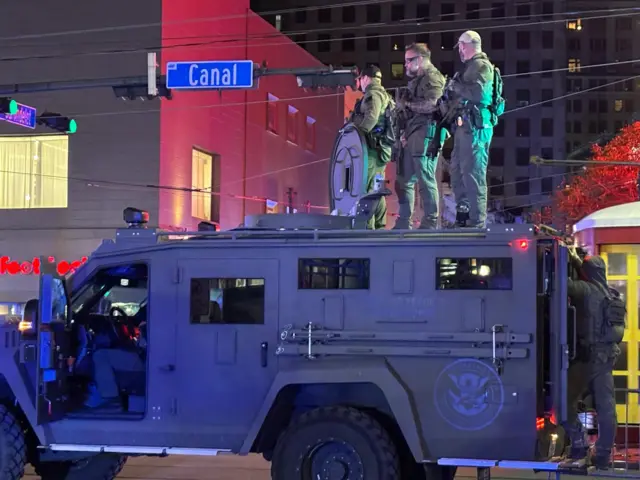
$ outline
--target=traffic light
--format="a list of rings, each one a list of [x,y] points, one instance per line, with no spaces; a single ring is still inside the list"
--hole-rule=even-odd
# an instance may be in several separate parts
[[[355,89],[356,85],[357,71],[354,69],[346,69],[336,70],[318,73],[298,74],[297,77],[298,86],[301,88],[311,89],[324,88],[329,88],[331,89],[350,86]]]
[[[63,133],[67,133],[72,134],[77,132],[77,124],[75,120],[61,115],[61,114],[49,112],[44,112],[42,115],[38,116],[37,121],[38,125],[43,125]]]
[[[18,111],[18,103],[14,100],[9,97],[0,97],[0,113],[11,115],[15,115]]]

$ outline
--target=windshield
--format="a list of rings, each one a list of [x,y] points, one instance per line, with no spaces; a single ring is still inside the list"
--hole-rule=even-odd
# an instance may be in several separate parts
[[[146,266],[143,270],[135,267],[127,270],[113,268],[99,271],[80,291],[73,301],[72,306],[72,313],[108,315],[115,306],[128,316],[134,316],[146,302],[148,294],[146,272]]]

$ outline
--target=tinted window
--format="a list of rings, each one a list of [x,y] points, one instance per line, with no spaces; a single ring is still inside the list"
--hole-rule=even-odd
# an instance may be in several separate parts
[[[370,259],[319,259],[299,259],[298,285],[298,289],[369,289],[370,263]]]
[[[190,320],[192,324],[264,324],[265,310],[265,284],[264,279],[210,278],[192,278],[191,282],[190,301]]]
[[[437,258],[436,263],[436,289],[441,290],[511,290],[513,282],[512,271],[512,258]]]

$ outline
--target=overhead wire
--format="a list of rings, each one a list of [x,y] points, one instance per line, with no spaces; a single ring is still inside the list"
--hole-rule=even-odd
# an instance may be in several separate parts
[[[135,184],[131,183],[105,180],[97,180],[85,178],[64,177],[52,175],[42,175],[48,178],[69,179],[67,180],[80,181],[97,187],[99,183],[110,185],[116,185],[160,189],[167,189],[176,191],[202,193],[207,193],[213,195],[223,195],[206,189],[188,189],[187,187],[167,186]],[[211,190],[220,189],[229,185],[248,181],[273,175],[275,174],[329,161],[330,157],[314,160],[314,161],[282,168],[272,171],[259,174],[211,187]],[[505,111],[505,115],[514,111],[519,111],[526,108],[531,108],[552,101],[562,99],[590,91],[605,88],[611,85],[631,80],[636,78],[640,78],[640,75],[614,81],[591,88],[577,92],[573,92],[545,101]],[[13,174],[21,174],[32,175],[31,173],[4,171],[0,171],[0,173]],[[521,182],[506,182],[502,184],[494,184],[492,187],[504,186]],[[243,199],[264,201],[264,199],[253,196],[248,196]],[[549,177],[549,175],[542,177],[534,177],[529,179],[529,181]],[[326,206],[314,206],[311,208],[329,208]],[[230,197],[239,198],[239,196],[229,194]],[[566,175],[564,173],[556,175]]]
[[[206,47],[215,49],[224,48],[261,48],[269,46],[284,46],[293,44],[300,45],[311,43],[343,41],[343,38],[336,38],[294,41],[289,39],[287,42],[254,44],[234,42],[247,42],[254,39],[243,36],[236,39],[217,40],[201,42],[194,42],[171,45],[160,45],[127,49],[117,49],[94,52],[83,52],[67,54],[35,55],[30,55],[22,57],[10,57],[0,58],[0,61],[15,61],[39,59],[69,58],[79,56],[88,56],[147,52],[155,50],[164,50],[176,48],[185,48]],[[394,37],[403,35],[421,34],[425,33],[432,34],[451,33],[460,32],[460,27],[441,30],[424,30],[407,32],[405,31],[386,34],[370,34],[349,37],[349,40]],[[584,21],[640,15],[640,6],[615,9],[601,9],[582,12],[617,12],[624,11],[624,13],[585,17],[580,20]],[[543,21],[511,24],[501,24],[472,27],[476,30],[485,30],[527,27],[566,22],[566,19],[548,19]],[[510,19],[519,18],[516,14],[504,17],[487,19],[478,19],[474,21],[495,23],[499,19]],[[284,32],[277,32],[269,35],[276,38],[295,34]],[[440,23],[451,23],[451,21],[439,21],[434,22],[428,22],[429,26]],[[548,16],[548,14],[533,14],[528,17],[543,16]],[[404,28],[411,25],[406,23],[398,26]],[[419,26],[425,22],[418,21],[414,26]],[[563,13],[557,15],[573,15],[573,13]],[[365,24],[362,28],[372,28]],[[223,42],[225,45],[216,45]],[[639,13],[632,13],[628,11],[634,11]]]

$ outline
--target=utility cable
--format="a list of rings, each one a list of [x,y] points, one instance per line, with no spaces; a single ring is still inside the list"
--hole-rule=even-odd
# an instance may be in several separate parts
[[[286,42],[253,44],[235,42],[247,42],[254,39],[245,36],[234,39],[217,40],[202,42],[194,42],[171,45],[159,45],[148,47],[125,49],[106,50],[94,52],[85,52],[66,54],[42,55],[33,55],[21,57],[10,57],[0,58],[0,61],[15,61],[39,59],[69,58],[79,56],[89,56],[147,52],[157,50],[164,50],[176,48],[183,48],[206,47],[210,49],[227,48],[260,48],[268,46],[285,46],[294,43],[298,45],[323,42],[343,41],[343,38],[336,38],[294,41],[290,40]],[[429,34],[450,33],[460,32],[460,28],[451,28],[453,29],[416,31],[408,32],[404,31],[387,34],[371,34],[349,37],[348,40],[354,40],[373,38],[382,38],[425,33]],[[566,19],[552,19],[542,21],[511,24],[502,24],[474,27],[475,30],[485,30],[526,27],[566,22]],[[590,12],[615,12],[624,11],[624,13],[613,14],[581,18],[582,22],[594,19],[601,19],[634,16],[640,15],[640,8],[630,8],[594,10]],[[278,32],[261,37],[262,39],[275,38],[290,35],[289,33]],[[478,19],[477,21],[487,22],[494,21],[499,19]],[[513,15],[500,18],[508,19],[519,18]],[[423,22],[417,22],[414,26],[420,26]],[[544,16],[548,14],[537,14],[532,16]],[[429,22],[429,26],[435,23],[445,23],[441,22]],[[406,28],[407,24],[402,24],[402,28]],[[365,25],[360,28],[371,28]],[[216,45],[221,42],[225,45]],[[350,26],[349,31],[354,29]],[[639,13],[630,13],[634,11]]]

